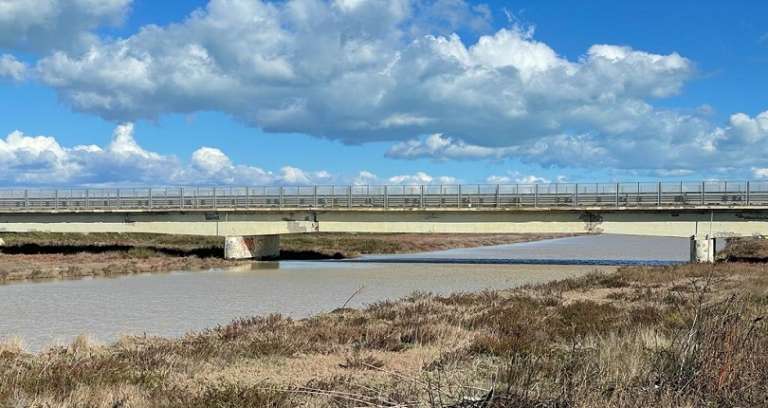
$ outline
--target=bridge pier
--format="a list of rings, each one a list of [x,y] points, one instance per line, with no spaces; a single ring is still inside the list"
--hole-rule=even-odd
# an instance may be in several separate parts
[[[279,242],[280,244],[280,235],[261,235],[259,236],[231,236],[225,238],[224,254],[226,259],[255,259],[259,260],[268,259],[273,259],[278,257],[280,253]]]
[[[716,239],[707,235],[705,236],[699,236],[693,235],[690,240],[690,263],[715,263],[716,243]]]

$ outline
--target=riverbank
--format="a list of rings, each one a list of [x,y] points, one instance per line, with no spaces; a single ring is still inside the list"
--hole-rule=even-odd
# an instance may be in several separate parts
[[[625,267],[613,274],[598,274],[519,289],[438,296],[418,293],[397,301],[380,302],[361,310],[343,309],[306,319],[293,320],[277,315],[244,319],[178,339],[130,337],[108,346],[95,345],[83,336],[68,346],[55,347],[41,354],[27,354],[13,341],[0,346],[0,406],[166,406],[189,407],[226,406],[430,406],[434,407],[645,406],[761,406],[768,402],[768,325],[768,266],[730,263],[713,265],[679,265],[663,267]]]
[[[95,276],[116,276],[130,274],[184,270],[207,270],[213,268],[226,268],[247,264],[251,261],[235,261],[223,259],[223,239],[214,237],[201,237],[145,234],[71,234],[29,233],[21,234],[5,233],[0,235],[6,245],[0,247],[0,283],[29,279],[73,278]],[[407,253],[447,249],[507,244],[555,238],[568,235],[500,234],[471,234],[463,235],[441,234],[342,234],[321,233],[288,235],[281,237],[281,260],[340,259],[355,257],[364,254],[380,254]]]

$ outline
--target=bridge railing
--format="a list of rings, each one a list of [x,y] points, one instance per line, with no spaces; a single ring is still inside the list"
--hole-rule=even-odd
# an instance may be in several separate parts
[[[571,183],[523,184],[421,185],[360,185],[225,187],[102,188],[44,189],[0,189],[0,211],[73,210],[158,210],[292,208],[437,208],[594,207],[727,206],[768,205],[768,181],[708,181],[702,182]]]

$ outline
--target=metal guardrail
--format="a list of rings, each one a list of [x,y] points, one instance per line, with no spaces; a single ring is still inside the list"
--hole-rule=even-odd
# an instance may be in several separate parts
[[[156,210],[304,208],[501,208],[604,207],[758,206],[768,205],[768,181],[710,182],[579,183],[466,185],[423,185],[407,186],[397,185],[234,187],[188,187],[89,189],[0,189],[0,211],[75,210]]]

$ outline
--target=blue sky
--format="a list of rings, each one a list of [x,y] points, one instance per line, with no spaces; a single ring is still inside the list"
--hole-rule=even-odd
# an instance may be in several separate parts
[[[6,0],[0,8],[0,113],[0,185],[416,183],[721,179],[768,177],[768,78],[768,2],[645,1],[641,2],[465,1],[292,0],[277,2],[250,0],[175,1],[118,0]]]

